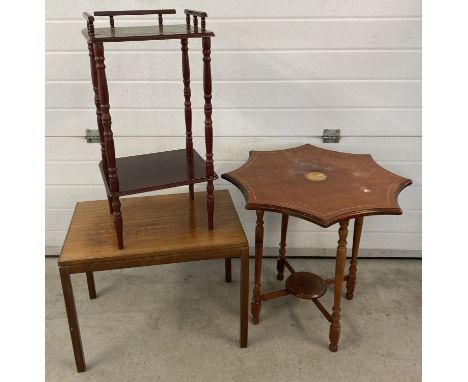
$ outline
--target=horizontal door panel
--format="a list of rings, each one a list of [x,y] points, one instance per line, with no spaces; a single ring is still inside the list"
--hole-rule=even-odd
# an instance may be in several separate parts
[[[310,144],[332,150],[354,153],[370,153],[376,161],[384,161],[388,162],[395,161],[421,161],[421,137],[345,137],[337,144],[323,144],[320,138],[312,137],[214,137],[214,156],[215,166],[217,161],[247,161],[249,150],[273,150],[289,148],[305,144]],[[86,143],[85,138],[71,137],[46,137],[46,160],[53,161],[100,161],[100,145]],[[115,139],[116,157],[170,150],[185,147],[185,139],[178,137],[122,137]],[[205,152],[204,140],[199,138],[193,140],[195,149],[203,156]],[[231,168],[225,167],[229,171],[236,168],[237,164],[233,164]]]
[[[289,109],[225,110],[214,110],[213,119],[216,136],[288,136],[321,136],[324,129],[341,129],[341,136],[421,136],[421,110],[394,110],[390,109],[374,110],[370,109],[364,110],[336,110],[332,109],[318,110],[311,109],[307,110]],[[152,110],[140,109],[126,110],[118,109],[112,111],[112,127],[115,137],[122,136],[185,136],[184,113],[183,109],[175,110]],[[95,109],[85,110],[46,110],[46,136],[83,136],[86,129],[97,129]],[[193,109],[193,116],[193,136],[204,136],[203,109]]]
[[[244,21],[232,20],[207,20],[208,29],[214,31],[216,35],[212,45],[212,50],[234,50],[321,49],[421,49],[421,19],[382,19],[372,20],[366,19],[354,20],[350,19],[342,20],[313,20],[293,19],[288,21],[287,28],[284,27],[284,20],[248,20]],[[86,28],[85,21],[58,22],[50,21],[46,23],[45,45],[47,51],[86,51],[87,47],[85,39],[81,34],[81,30]],[[142,50],[181,49],[177,40],[163,41],[123,42],[106,44],[108,50]],[[125,26],[136,25],[134,20],[118,20],[115,24]],[[194,50],[201,50],[201,41],[192,41],[189,47]],[[139,20],[137,25],[155,25],[155,20]],[[109,22],[105,19],[101,22],[97,22],[96,27],[107,26]]]
[[[365,79],[421,79],[421,52],[393,51],[389,52],[317,51],[247,52],[220,52],[212,51],[212,77],[218,80],[270,80]],[[163,52],[155,51],[150,53],[132,52],[109,52],[106,56],[106,72],[108,80],[182,80],[180,52]],[[46,53],[46,80],[81,80],[90,81],[90,72],[88,51],[74,53]],[[202,58],[198,51],[190,51],[191,80],[201,80],[203,71]]]
[[[215,18],[275,18],[304,17],[376,17],[421,16],[421,0],[388,0],[384,1],[366,0],[361,0],[357,2],[349,1],[339,1],[339,7],[336,1],[309,2],[311,0],[295,0],[292,7],[290,2],[282,0],[268,0],[268,6],[262,6],[258,3],[247,0],[240,0],[233,2],[224,2],[217,0],[193,0],[189,2],[191,8],[206,11],[209,16],[208,20]],[[67,1],[59,0],[47,0],[45,8],[46,19],[71,19],[82,20],[81,15],[83,11],[91,11],[106,9],[124,9],[135,8],[135,5],[129,5],[129,0],[102,0],[98,3],[94,0]],[[176,9],[177,14],[167,16],[169,20],[178,19],[182,21],[183,11],[188,5],[186,0],[173,0],[168,4],[162,4],[153,0],[138,0],[137,9],[157,9],[170,7]]]
[[[366,81],[300,82],[219,82],[213,84],[213,105],[215,112],[218,108],[301,108],[324,107],[342,108],[355,107],[365,108],[374,107],[421,107],[421,81],[382,81],[370,82]],[[179,81],[171,82],[110,82],[109,87],[111,116],[114,108],[178,108],[183,107],[183,84]],[[48,82],[46,86],[46,108],[50,109],[63,108],[94,108],[94,93],[89,82]],[[204,104],[202,82],[192,82],[192,106],[202,108]]]

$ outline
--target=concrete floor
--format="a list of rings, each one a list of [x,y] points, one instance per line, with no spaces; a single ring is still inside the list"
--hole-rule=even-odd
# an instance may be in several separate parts
[[[88,300],[85,274],[72,276],[87,368],[85,374],[76,372],[58,271],[56,258],[46,258],[46,381],[166,381],[340,381],[419,381],[421,377],[421,260],[407,260],[361,259],[358,266],[358,280],[354,301],[343,299],[341,336],[338,353],[328,351],[328,323],[311,302],[289,296],[263,303],[259,325],[249,325],[249,347],[241,350],[238,345],[239,325],[239,261],[233,259],[233,282],[227,285],[223,280],[224,262],[219,260],[102,272],[95,273],[97,300]],[[294,269],[314,271],[323,277],[332,277],[335,260],[291,259]],[[283,284],[275,279],[275,259],[265,259],[263,269],[263,291],[281,289]],[[331,308],[333,294],[329,292],[321,300],[327,308]],[[253,276],[253,264],[251,260],[251,281]]]

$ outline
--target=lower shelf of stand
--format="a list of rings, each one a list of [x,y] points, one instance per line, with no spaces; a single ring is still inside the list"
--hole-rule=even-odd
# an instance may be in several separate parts
[[[116,165],[119,184],[119,191],[116,195],[127,195],[192,184],[204,182],[217,179],[216,173],[213,177],[206,177],[206,161],[193,149],[193,160],[189,162],[185,149],[176,150],[126,157],[116,158]],[[108,195],[110,195],[110,188],[105,178],[102,163],[101,161],[99,165],[101,170]]]
[[[319,276],[315,274],[308,272],[297,272],[292,274],[287,278],[286,283],[286,287],[294,296],[305,299],[313,299],[318,298],[324,295],[327,289],[327,285],[325,281]]]

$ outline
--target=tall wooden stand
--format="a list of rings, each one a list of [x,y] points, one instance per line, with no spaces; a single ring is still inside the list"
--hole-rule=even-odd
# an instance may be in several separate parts
[[[105,11],[95,12],[93,17],[87,13],[83,14],[88,26],[82,32],[87,41],[90,59],[91,75],[101,150],[100,168],[108,197],[110,213],[113,215],[118,247],[120,249],[124,248],[124,230],[120,197],[140,193],[185,185],[188,185],[190,199],[194,200],[194,183],[207,182],[207,201],[208,227],[211,231],[214,227],[214,188],[213,181],[217,178],[213,163],[212,94],[211,63],[211,38],[215,34],[205,29],[207,13],[185,9],[186,25],[172,25],[166,28],[163,23],[163,15],[176,13],[175,9],[161,9],[159,10]],[[116,158],[111,120],[104,51],[104,43],[155,40],[168,40],[171,39],[180,40],[182,55],[182,68],[186,141],[184,149],[127,157]],[[206,159],[205,160],[193,149],[192,130],[192,114],[188,44],[188,40],[195,38],[202,39],[203,65],[203,75]],[[114,17],[123,15],[158,15],[158,26],[116,27]],[[109,17],[110,28],[94,28],[94,15]],[[201,21],[201,27],[198,26],[198,17]],[[193,26],[190,22],[193,17]]]

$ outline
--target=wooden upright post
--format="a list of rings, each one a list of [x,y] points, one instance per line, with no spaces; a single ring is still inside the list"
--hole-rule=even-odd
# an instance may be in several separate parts
[[[106,150],[105,146],[104,137],[104,130],[101,119],[101,114],[99,94],[96,65],[94,50],[92,42],[88,42],[88,49],[90,60],[90,66],[92,83],[94,94],[94,100],[96,111],[96,117],[99,135],[100,140],[101,154],[102,164],[104,175],[108,183],[109,183],[108,167]],[[108,196],[109,209],[111,214],[113,213],[112,204],[112,198]]]
[[[119,190],[119,185],[116,165],[115,152],[112,129],[111,128],[112,123],[109,111],[110,106],[104,60],[104,48],[103,43],[94,43],[94,50],[96,66],[101,115],[101,120],[104,132],[104,142],[106,151],[108,170],[109,184],[112,200],[112,208],[117,236],[119,249],[123,249],[123,224],[120,209],[121,204],[120,203],[118,194]]]
[[[206,175],[209,179],[207,182],[207,201],[208,223],[209,229],[212,230],[213,228],[214,201],[214,197],[213,193],[214,189],[213,182],[214,173],[213,158],[213,145],[212,114],[212,106],[211,102],[212,96],[212,87],[211,68],[210,64],[211,60],[210,56],[211,52],[211,41],[210,37],[202,37],[203,59],[204,64],[203,69],[203,82],[205,105],[204,104],[205,124],[205,134],[206,156]]]
[[[181,39],[182,61],[182,67],[184,90],[184,96],[185,100],[184,105],[184,111],[186,131],[186,148],[187,158],[189,169],[190,175],[193,176],[193,151],[192,128],[192,115],[191,100],[190,77],[190,71],[188,49],[188,39],[184,38],[186,39]],[[194,185],[190,183],[189,187],[190,199],[194,201]]]

